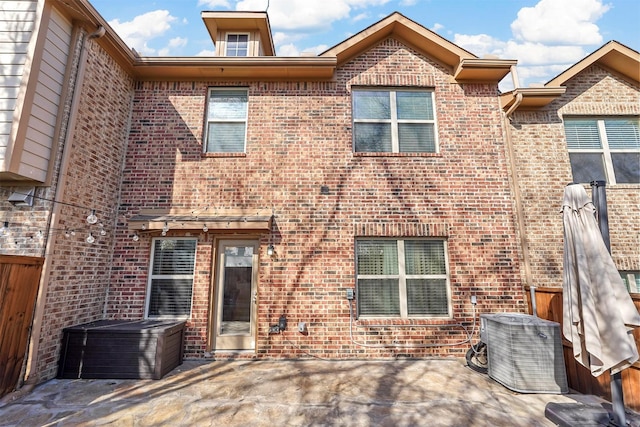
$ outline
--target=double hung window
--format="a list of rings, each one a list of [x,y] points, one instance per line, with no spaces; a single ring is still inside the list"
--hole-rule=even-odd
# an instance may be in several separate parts
[[[228,34],[226,42],[226,56],[233,57],[244,57],[248,56],[248,50],[249,34]]]
[[[434,91],[418,90],[370,90],[354,89],[352,94],[353,134],[354,152],[385,152],[398,153],[402,152],[423,153],[434,153],[438,151],[435,113],[434,112]]]
[[[248,91],[245,89],[223,88],[211,88],[209,91],[205,138],[206,143],[205,148],[205,152],[222,153],[241,153],[245,151],[246,141],[247,116],[248,106]]]
[[[146,314],[147,318],[168,317],[189,317],[191,312],[196,246],[197,240],[190,238],[158,238],[153,240],[153,245],[148,285]]]
[[[565,132],[573,176],[573,181],[577,183],[588,183],[592,181],[605,181],[611,184],[619,184],[640,183],[640,133],[639,120],[636,116],[632,118],[565,118]]]
[[[445,244],[444,240],[418,239],[395,240],[391,239],[363,239],[356,241],[357,289],[358,312],[360,316],[381,317],[449,317],[450,309]]]

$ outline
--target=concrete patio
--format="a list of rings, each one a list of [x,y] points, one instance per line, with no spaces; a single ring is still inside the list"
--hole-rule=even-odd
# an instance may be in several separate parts
[[[335,361],[313,360],[279,361],[187,361],[160,380],[51,380],[37,387],[29,394],[14,393],[5,398],[0,410],[0,426],[320,426],[518,426],[527,427],[556,425],[544,417],[548,402],[575,403],[572,395],[524,394],[513,392],[484,375],[471,370],[460,359],[432,359],[427,360],[373,361]]]

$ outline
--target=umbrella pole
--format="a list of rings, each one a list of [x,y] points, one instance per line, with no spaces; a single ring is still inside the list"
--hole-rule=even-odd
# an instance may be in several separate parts
[[[606,181],[591,181],[592,195],[592,201],[596,209],[598,225],[605,244],[610,254],[611,253],[606,195]],[[627,425],[626,420],[622,383],[622,376],[620,371],[615,373],[610,373],[610,381],[613,415],[613,423],[617,426],[623,427]]]

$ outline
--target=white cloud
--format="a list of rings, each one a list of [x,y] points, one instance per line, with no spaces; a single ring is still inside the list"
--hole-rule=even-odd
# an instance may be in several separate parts
[[[412,6],[417,4],[418,0],[402,0],[401,2],[400,0],[400,5],[403,6]]]
[[[317,31],[330,29],[333,22],[349,18],[352,11],[369,7],[382,5],[389,2],[389,0],[334,0],[312,1],[290,0],[270,0],[268,10],[271,26],[284,31]],[[266,10],[267,0],[239,0],[236,5],[237,10],[253,11]]]
[[[434,24],[431,28],[432,31],[437,32],[445,27],[444,26],[444,25],[438,23],[434,23]]]
[[[455,34],[453,42],[479,56],[490,54],[505,59],[518,59],[518,75],[521,86],[526,86],[531,82],[546,82],[585,56],[587,52],[583,46],[602,44],[602,36],[596,23],[611,6],[603,4],[601,0],[541,0],[533,7],[522,8],[518,13],[517,18],[511,25],[513,38],[505,41],[483,34],[469,35]]]
[[[201,57],[209,57],[216,56],[214,50],[206,50],[206,49],[197,53],[196,56]]]
[[[363,20],[368,19],[370,15],[368,13],[364,12],[362,13],[361,13],[352,18],[352,22],[357,22]]]
[[[605,13],[610,9],[610,5],[604,5],[601,0],[542,0],[533,7],[522,8],[518,13],[517,18],[511,25],[512,32],[517,40],[550,44],[564,44],[591,45],[602,44],[603,39],[598,27],[595,23]]]
[[[166,47],[159,50],[158,53],[159,56],[168,56],[173,54],[178,49],[186,46],[188,42],[188,38],[176,37],[171,39]]]
[[[140,15],[136,16],[133,20],[125,22],[121,22],[117,19],[110,21],[109,24],[129,46],[141,53],[147,55],[155,54],[156,50],[148,46],[149,41],[162,36],[165,33],[171,28],[170,23],[176,20],[167,10],[156,10]]]
[[[229,8],[231,7],[229,1],[225,0],[199,0],[198,2],[198,6],[205,6],[212,9]]]

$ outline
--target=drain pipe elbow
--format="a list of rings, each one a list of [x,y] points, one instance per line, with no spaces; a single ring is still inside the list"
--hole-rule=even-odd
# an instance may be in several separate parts
[[[516,89],[516,95],[515,100],[514,102],[506,112],[505,114],[508,119],[511,120],[511,116],[516,109],[518,108],[521,103],[523,99],[523,94]]]
[[[88,39],[98,39],[104,36],[106,32],[106,28],[101,25],[99,25],[95,32],[94,32],[88,36]]]

